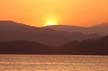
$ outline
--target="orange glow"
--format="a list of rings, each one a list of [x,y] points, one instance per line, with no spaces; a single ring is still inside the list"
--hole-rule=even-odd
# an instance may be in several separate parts
[[[48,26],[55,25],[59,25],[58,21],[58,17],[57,16],[53,14],[49,14],[45,19],[46,19],[46,21],[44,25],[42,26]]]
[[[58,24],[66,25],[70,25],[87,26],[96,25],[96,24],[104,22],[108,22],[108,0],[0,0],[0,20],[12,20],[14,21],[23,23],[34,26],[38,26],[41,27],[39,26],[50,25],[60,25]],[[50,14],[54,15],[53,16],[53,18],[49,18],[45,16]],[[58,20],[57,16],[58,17],[60,18]],[[56,15],[57,17],[55,17]]]

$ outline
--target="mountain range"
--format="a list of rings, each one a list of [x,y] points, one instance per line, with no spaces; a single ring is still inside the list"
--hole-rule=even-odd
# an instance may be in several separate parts
[[[38,27],[35,27],[27,25],[24,24],[11,21],[0,21],[0,53],[4,53],[21,54],[85,54],[96,55],[94,54],[103,55],[108,55],[108,24],[100,24],[95,26],[89,27],[70,26],[59,25],[53,26]]]
[[[66,54],[71,55],[108,55],[108,36],[100,38],[97,39],[93,39],[80,41],[73,41],[65,44],[60,47],[52,47],[45,45],[42,44],[37,42],[27,41],[21,40],[15,41],[1,42],[0,45],[0,54],[49,54],[47,55],[52,54],[50,55],[55,54],[53,55],[57,54],[61,54],[65,55],[63,54],[68,55]]]
[[[73,26],[60,25],[50,26],[46,27],[57,31],[73,32],[79,32],[85,34],[97,34],[103,36],[104,36],[108,35],[108,31],[107,33],[108,29],[108,23],[101,23],[103,24],[94,25],[96,26],[87,27]]]
[[[83,54],[83,55],[86,54],[87,55],[88,54],[89,55],[90,54],[90,55],[95,55],[95,54],[98,54],[98,55],[108,55],[108,36],[102,37],[97,39],[83,40],[83,41],[72,41],[72,42],[70,42],[64,45],[64,46],[62,46],[62,48],[64,51],[63,52],[68,54]],[[65,47],[67,47],[65,48]],[[63,48],[64,48],[64,49]]]
[[[17,23],[12,21],[0,21],[0,39],[1,43],[3,41],[10,41],[21,40],[30,41],[37,42],[50,46],[60,46],[68,42],[72,41],[77,40],[81,41],[87,39],[93,39],[101,37],[99,36],[104,36],[108,34],[107,29],[108,31],[108,26],[107,24],[99,25],[88,28],[76,26],[67,26],[61,25],[53,26],[49,26],[38,28],[40,27],[35,27],[27,25],[21,23]]]

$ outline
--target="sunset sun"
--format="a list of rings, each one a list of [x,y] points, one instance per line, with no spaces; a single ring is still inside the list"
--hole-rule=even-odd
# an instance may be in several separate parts
[[[46,24],[46,26],[55,25],[57,25],[57,21],[52,19],[51,21],[50,18]]]
[[[46,26],[58,25],[58,18],[55,16],[52,15],[48,16],[44,25],[45,26]]]

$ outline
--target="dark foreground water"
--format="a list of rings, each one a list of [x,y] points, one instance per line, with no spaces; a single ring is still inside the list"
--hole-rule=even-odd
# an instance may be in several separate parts
[[[82,55],[0,55],[0,71],[108,71],[108,56],[92,56],[84,55],[86,56]]]

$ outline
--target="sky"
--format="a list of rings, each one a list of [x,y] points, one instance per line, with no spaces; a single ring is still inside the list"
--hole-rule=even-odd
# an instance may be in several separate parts
[[[50,25],[67,25],[84,26],[91,26],[96,25],[101,23],[105,23],[108,22],[108,0],[0,0],[0,20],[9,20],[18,22],[33,26],[40,27]]]

